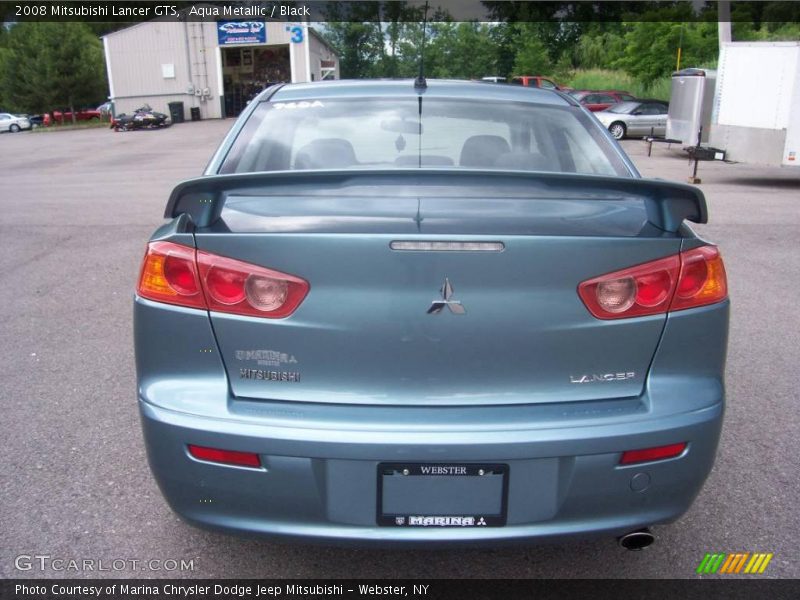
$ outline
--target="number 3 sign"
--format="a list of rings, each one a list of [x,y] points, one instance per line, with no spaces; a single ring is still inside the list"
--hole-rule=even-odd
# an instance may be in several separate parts
[[[292,34],[290,40],[293,43],[299,43],[303,42],[304,36],[303,28],[300,26],[287,26],[285,30]]]

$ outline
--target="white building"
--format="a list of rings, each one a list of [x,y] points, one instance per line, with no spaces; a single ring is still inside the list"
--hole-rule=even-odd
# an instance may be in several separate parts
[[[278,82],[305,82],[339,78],[339,58],[321,36],[305,23],[248,20],[216,21],[177,21],[155,20],[141,23],[106,35],[103,39],[110,92],[115,114],[129,113],[146,103],[155,110],[168,113],[168,103],[183,102],[185,118],[190,118],[192,108],[197,108],[201,119],[237,116],[252,96],[268,85]]]

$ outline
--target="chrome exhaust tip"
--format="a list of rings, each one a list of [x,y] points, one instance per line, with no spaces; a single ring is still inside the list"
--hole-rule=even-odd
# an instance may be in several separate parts
[[[628,550],[641,550],[651,545],[655,540],[654,536],[648,527],[628,533],[618,538],[618,542],[620,546]]]

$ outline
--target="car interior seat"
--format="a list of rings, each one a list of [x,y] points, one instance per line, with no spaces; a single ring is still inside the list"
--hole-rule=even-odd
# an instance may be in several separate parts
[[[358,164],[352,144],[348,140],[337,138],[326,138],[312,141],[300,149],[295,158],[294,169],[320,169],[349,167]]]
[[[475,135],[468,138],[463,144],[460,156],[459,165],[465,167],[492,168],[495,164],[497,156],[503,154],[510,152],[510,147],[508,142],[502,137],[494,135]]]

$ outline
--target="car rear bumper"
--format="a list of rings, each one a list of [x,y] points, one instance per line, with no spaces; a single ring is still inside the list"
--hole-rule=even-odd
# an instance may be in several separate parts
[[[431,409],[429,419],[420,426],[406,429],[392,422],[383,427],[354,427],[350,432],[299,418],[292,423],[291,406],[284,411],[289,420],[251,419],[233,415],[228,419],[214,419],[156,406],[140,397],[140,410],[150,466],[167,501],[178,514],[193,524],[235,532],[340,544],[488,544],[543,541],[556,538],[622,534],[646,526],[674,520],[689,508],[713,465],[723,417],[723,399],[702,409],[650,419],[601,419],[599,424],[563,427],[520,423],[510,431],[492,427],[454,429],[444,422],[437,427],[438,409]],[[504,527],[378,527],[378,464],[382,462],[405,463],[501,463],[509,466],[507,520]],[[188,454],[187,444],[258,453],[264,468],[254,469],[219,465],[196,460]],[[629,466],[619,466],[621,451],[688,441],[688,449],[678,458]]]

